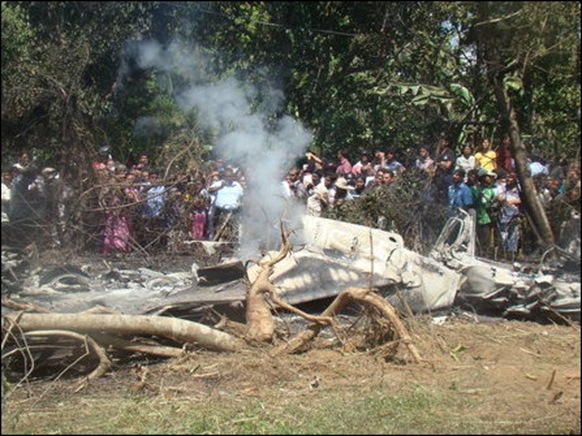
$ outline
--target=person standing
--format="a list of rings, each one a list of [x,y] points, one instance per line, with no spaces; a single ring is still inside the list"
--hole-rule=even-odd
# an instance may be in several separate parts
[[[448,188],[449,210],[452,215],[459,209],[467,211],[473,207],[474,202],[471,190],[464,182],[466,176],[465,171],[461,168],[456,168],[453,173],[451,186],[450,184]]]
[[[355,182],[354,189],[351,194],[354,199],[359,197],[363,195],[366,191],[366,177],[363,175],[356,177]]]
[[[496,177],[496,173],[480,168],[478,175],[478,184],[475,190],[476,195],[474,199],[476,212],[477,226],[476,230],[481,256],[491,256],[493,247],[493,225],[495,218],[493,209],[497,198],[497,191],[494,182]]]
[[[12,172],[8,170],[4,170],[2,173],[2,195],[1,218],[2,222],[9,222],[9,212],[11,196],[11,192]]]
[[[301,180],[300,173],[299,169],[293,168],[289,170],[285,178],[282,183],[283,194],[284,198],[295,198],[300,200],[305,201],[308,195],[307,190]]]
[[[486,138],[484,138],[481,143],[481,147],[479,151],[475,154],[476,164],[476,168],[482,168],[487,171],[494,171],[497,167],[497,153],[492,149],[490,141]]]
[[[429,174],[433,174],[435,167],[435,161],[430,157],[430,153],[427,146],[421,146],[418,152],[418,156],[415,161],[415,166],[420,169],[428,173]]]
[[[396,159],[394,150],[391,149],[386,152],[386,159],[384,165],[384,167],[392,171],[395,176],[404,172],[406,169],[404,165]]]
[[[435,171],[433,177],[433,183],[435,199],[439,202],[446,204],[448,200],[448,187],[452,182],[452,175],[456,158],[454,153],[449,146],[450,142],[446,136],[442,135],[440,136],[437,146],[437,150],[435,158]]]
[[[360,155],[360,159],[357,163],[352,166],[352,174],[357,177],[358,176],[362,174],[366,167],[371,166],[371,162],[372,160],[370,153],[366,152],[364,152]]]
[[[348,158],[348,151],[344,149],[337,152],[338,164],[336,168],[336,173],[339,175],[344,175],[352,172],[352,165]]]
[[[157,238],[164,228],[164,213],[167,196],[167,192],[166,188],[159,178],[159,174],[157,170],[151,170],[147,175],[148,179],[144,181],[142,193],[144,197],[140,212],[139,229],[139,241],[143,246],[147,246],[157,239],[162,239]]]
[[[476,159],[472,152],[472,147],[469,145],[465,145],[462,150],[462,154],[457,157],[455,164],[455,168],[457,169],[459,168],[464,170],[466,175],[471,169],[476,168]]]
[[[514,172],[515,168],[514,160],[511,154],[511,140],[509,136],[505,135],[497,152],[497,167],[503,169],[508,172]]]
[[[334,184],[335,188],[335,197],[334,208],[341,207],[347,201],[353,200],[351,193],[354,189],[354,187],[348,184],[347,180],[343,177],[338,177]]]
[[[313,216],[322,216],[323,212],[329,207],[329,200],[328,189],[322,180],[321,182],[312,187],[309,191],[309,195],[306,202],[307,214]]]
[[[220,187],[216,190],[216,194],[213,217],[212,235],[210,235],[210,240],[214,239],[216,230],[221,218],[224,219],[228,216],[237,215],[239,214],[244,192],[243,188],[238,181],[236,181],[233,169],[228,167],[224,170],[223,179],[220,184]]]
[[[515,174],[509,173],[506,178],[504,190],[498,197],[501,207],[497,222],[498,231],[501,247],[506,260],[514,261],[519,247],[521,231],[520,213],[521,197],[518,182]]]

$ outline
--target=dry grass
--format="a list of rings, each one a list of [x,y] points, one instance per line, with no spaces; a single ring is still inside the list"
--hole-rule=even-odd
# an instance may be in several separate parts
[[[440,326],[421,318],[413,318],[408,325],[416,345],[427,364],[412,364],[405,347],[399,346],[394,359],[387,361],[375,350],[350,352],[319,347],[300,355],[270,357],[266,349],[239,354],[196,351],[182,358],[115,367],[107,376],[91,382],[85,389],[75,392],[78,380],[30,381],[11,393],[3,404],[2,433],[180,434],[207,433],[213,434],[416,433],[494,434],[534,433],[563,434],[579,432],[580,412],[580,331],[572,327],[516,322],[475,323],[457,318]],[[313,388],[316,377],[320,384]]]

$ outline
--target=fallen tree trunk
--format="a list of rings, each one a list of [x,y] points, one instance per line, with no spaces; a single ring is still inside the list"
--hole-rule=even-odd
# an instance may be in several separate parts
[[[196,344],[205,348],[218,351],[239,351],[246,347],[245,342],[228,334],[194,322],[175,318],[139,315],[81,314],[49,314],[14,313],[4,316],[3,331],[6,324],[15,324],[24,332],[35,330],[68,330],[83,333],[95,332],[122,335],[148,335],[164,337],[181,344],[188,343]]]

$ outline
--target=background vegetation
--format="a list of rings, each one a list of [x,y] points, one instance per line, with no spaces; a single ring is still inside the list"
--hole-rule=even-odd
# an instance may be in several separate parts
[[[111,143],[120,157],[143,151],[154,151],[181,129],[197,130],[195,115],[182,113],[171,98],[183,79],[176,74],[133,68],[121,87],[118,79],[123,54],[127,55],[133,42],[152,39],[165,46],[178,39],[212,54],[213,64],[208,68],[216,78],[230,70],[251,84],[275,83],[284,91],[286,110],[314,132],[316,149],[330,154],[346,146],[352,151],[391,146],[402,152],[424,144],[434,145],[433,139],[443,128],[455,135],[457,148],[478,134],[494,138],[504,130],[487,75],[486,45],[496,47],[501,70],[516,107],[523,136],[531,151],[548,156],[558,154],[576,155],[579,145],[580,97],[580,2],[491,2],[484,22],[477,8],[479,2],[23,2],[2,2],[2,142],[5,153],[32,148],[65,166],[72,147],[93,151],[100,142]],[[152,117],[158,127],[148,135],[139,135],[134,127],[141,117]],[[484,27],[494,26],[485,39]]]
[[[284,105],[266,112],[273,121],[288,113],[313,132],[312,150],[330,158],[340,149],[347,148],[355,160],[363,150],[394,148],[400,161],[411,161],[420,145],[435,146],[437,135],[447,132],[457,153],[465,143],[476,145],[481,137],[489,137],[496,147],[502,135],[510,133],[527,207],[543,241],[550,244],[554,241],[531,182],[523,178],[527,153],[578,160],[580,147],[580,2],[107,2],[2,2],[2,164],[10,165],[18,151],[29,150],[43,163],[57,167],[73,187],[83,193],[90,177],[90,161],[100,144],[111,144],[116,159],[126,163],[144,151],[151,156],[174,156],[188,146],[190,155],[203,157],[213,143],[214,133],[201,125],[194,110],[182,111],[174,97],[197,80],[195,68],[139,67],[138,43],[150,42],[163,49],[183,50],[184,65],[188,67],[195,50],[209,60],[201,67],[209,84],[231,75],[257,90],[257,108],[265,113],[270,90],[279,89]]]

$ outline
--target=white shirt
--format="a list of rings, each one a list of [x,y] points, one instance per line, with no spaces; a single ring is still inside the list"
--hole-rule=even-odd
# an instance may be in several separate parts
[[[8,186],[4,183],[2,183],[2,194],[1,192],[2,197],[1,218],[2,223],[3,222],[8,222],[9,220],[8,214],[7,211],[11,198],[11,190],[9,186]]]
[[[461,155],[456,159],[455,168],[460,168],[464,170],[467,172],[472,169],[474,169],[476,164],[476,160],[474,155],[470,155],[469,157],[465,157],[464,155]]]
[[[225,185],[216,192],[215,206],[222,209],[231,210],[240,207],[244,191],[241,185],[237,182],[233,181],[231,185]]]

